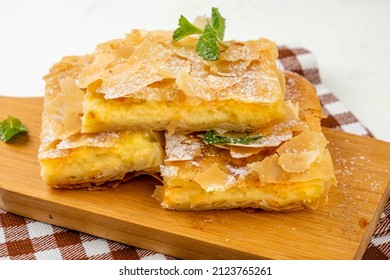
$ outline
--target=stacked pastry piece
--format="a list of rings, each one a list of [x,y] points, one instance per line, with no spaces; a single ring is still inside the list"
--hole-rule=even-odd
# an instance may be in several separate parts
[[[315,209],[326,201],[329,187],[335,183],[334,171],[331,156],[326,147],[328,142],[321,131],[320,121],[322,117],[321,108],[313,86],[306,80],[297,74],[291,73],[286,73],[286,103],[287,109],[284,118],[272,121],[265,127],[256,129],[248,135],[244,134],[228,132],[223,134],[198,133],[200,132],[166,134],[166,157],[165,162],[161,169],[161,173],[164,179],[164,185],[157,187],[154,196],[160,200],[163,207],[174,209],[219,209],[251,207],[272,210],[294,210],[301,209],[305,206]],[[255,139],[249,143],[244,143],[236,139]],[[216,140],[214,144],[206,144]]]
[[[103,131],[95,133],[83,133],[81,121],[85,92],[76,85],[77,78],[81,71],[94,60],[94,56],[73,56],[63,58],[59,63],[55,64],[45,78],[46,86],[42,122],[41,143],[38,156],[41,166],[41,174],[45,182],[52,187],[64,189],[85,189],[94,190],[114,187],[140,173],[153,174],[159,172],[159,166],[163,163],[164,151],[161,142],[162,133],[146,131]]]
[[[327,142],[321,130],[320,121],[323,115],[313,86],[297,74],[279,72],[276,64],[277,50],[274,42],[264,39],[241,42],[231,41],[217,61],[204,61],[195,53],[196,37],[187,37],[177,42],[172,43],[172,32],[164,31],[146,32],[135,29],[122,40],[115,40],[99,45],[92,56],[66,58],[54,67],[46,78],[47,83],[40,157],[43,177],[48,184],[63,188],[85,186],[92,188],[105,187],[140,172],[161,172],[162,185],[157,187],[154,195],[160,202],[162,207],[173,209],[220,209],[249,207],[278,210],[298,209],[307,206],[314,208],[325,201],[329,186],[335,183],[332,161],[326,146]]]

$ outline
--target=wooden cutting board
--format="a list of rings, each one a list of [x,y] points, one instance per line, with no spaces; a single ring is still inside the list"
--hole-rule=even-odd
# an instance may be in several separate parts
[[[289,213],[275,213],[263,211],[249,211],[233,210],[197,212],[185,211],[173,211],[161,209],[158,203],[151,195],[157,182],[148,177],[140,177],[113,190],[92,192],[84,191],[63,191],[50,189],[42,181],[39,174],[40,168],[37,159],[43,98],[14,98],[0,97],[0,119],[6,118],[9,114],[19,117],[30,130],[29,135],[21,135],[7,144],[0,141],[0,206],[8,211],[41,221],[76,230],[184,259],[361,259],[385,205],[389,198],[390,188],[390,144],[370,138],[356,136],[339,131],[324,129],[334,161],[338,184],[330,190],[328,204],[317,211],[307,210]]]

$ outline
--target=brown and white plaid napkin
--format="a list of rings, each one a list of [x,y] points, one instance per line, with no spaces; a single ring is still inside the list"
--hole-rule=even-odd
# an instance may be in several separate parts
[[[172,257],[105,239],[60,227],[44,223],[16,215],[0,209],[0,259],[16,259],[20,260],[35,259],[98,259],[102,260],[135,259],[173,259]],[[343,104],[322,84],[317,63],[313,54],[304,48],[289,45],[279,46],[279,68],[299,73],[305,77],[316,86],[317,92],[324,111],[329,117],[323,121],[323,126],[341,130],[359,135],[372,136],[369,132]],[[365,253],[362,259],[390,259],[390,202],[388,202]]]

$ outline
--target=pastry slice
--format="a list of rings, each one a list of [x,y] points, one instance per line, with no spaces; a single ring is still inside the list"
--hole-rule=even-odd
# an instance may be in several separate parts
[[[223,50],[217,61],[206,61],[197,55],[195,48],[198,38],[188,37],[176,42],[172,43],[172,31],[158,31],[148,32],[135,30],[124,39],[110,41],[100,45],[96,48],[93,62],[84,69],[77,79],[77,85],[86,91],[82,121],[82,133],[92,133],[104,131],[140,130],[199,131],[218,128],[219,129],[244,131],[266,126],[272,121],[282,118],[285,112],[284,95],[284,75],[277,69],[276,61],[278,54],[275,44],[266,39],[241,42],[233,41],[228,42],[229,47]]]
[[[56,188],[71,189],[85,188],[92,190],[114,187],[124,180],[128,179],[135,174],[144,173],[154,173],[159,171],[159,166],[163,162],[164,152],[161,143],[161,135],[157,133],[144,131],[140,132],[126,131],[117,132],[81,133],[81,119],[83,107],[82,105],[85,93],[76,86],[75,80],[83,68],[93,62],[94,56],[72,56],[63,58],[59,63],[55,64],[45,78],[46,84],[42,122],[41,143],[38,156],[41,167],[41,174],[45,182],[49,185]]]
[[[166,135],[166,158],[161,170],[163,185],[156,188],[154,195],[160,202],[163,208],[182,210],[207,210],[251,207],[278,211],[297,210],[306,207],[315,209],[326,202],[329,187],[336,183],[331,155],[327,148],[327,141],[321,130],[320,121],[323,116],[314,87],[300,75],[286,72],[286,101],[290,110],[283,120],[271,124],[266,128],[247,134],[212,132],[175,133]]]

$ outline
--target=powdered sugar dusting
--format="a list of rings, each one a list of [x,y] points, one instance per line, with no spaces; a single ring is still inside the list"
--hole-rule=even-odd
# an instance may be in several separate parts
[[[178,167],[176,166],[167,166],[161,165],[160,168],[161,176],[165,178],[170,178],[174,177],[178,175]]]
[[[196,156],[200,154],[201,150],[201,143],[196,141],[193,139],[187,137],[186,135],[177,133],[173,134],[165,133],[166,141],[166,157],[165,161],[181,161],[192,160]]]
[[[56,158],[65,157],[69,155],[69,150],[63,150],[51,149],[49,150],[40,152],[38,156],[39,159],[51,159]]]
[[[211,62],[205,61],[197,55],[195,48],[197,40],[186,39],[172,44],[172,31],[156,31],[147,33],[142,36],[137,36],[137,40],[130,40],[129,38],[116,40],[114,45],[119,45],[123,48],[130,50],[124,55],[112,46],[112,41],[102,44],[96,49],[94,62],[83,71],[84,89],[91,83],[99,79],[103,82],[96,92],[103,93],[106,99],[129,98],[135,98],[141,100],[151,100],[158,101],[167,99],[164,89],[156,85],[152,92],[145,90],[165,80],[173,80],[176,86],[176,90],[180,89],[190,98],[195,96],[204,100],[238,100],[243,102],[272,103],[283,100],[283,94],[279,78],[280,74],[275,63],[277,50],[275,44],[266,39],[262,39],[244,42],[230,42],[230,47],[222,53],[218,61]],[[189,75],[180,74],[185,73]]]
[[[83,146],[96,147],[100,147],[100,148],[112,146],[113,142],[119,138],[119,134],[116,132],[104,132],[96,134],[88,134],[76,135],[63,140],[57,145],[57,149],[63,150],[66,149],[74,149]]]
[[[226,166],[230,173],[239,179],[242,179],[249,174],[250,171],[248,167],[233,167],[233,166],[228,164],[227,166]]]
[[[224,191],[229,188],[235,185],[236,181],[237,181],[235,177],[232,175],[227,175],[226,180],[226,181],[223,185],[214,183],[210,184],[209,184],[206,186],[202,186],[203,189],[207,192],[220,192]]]

